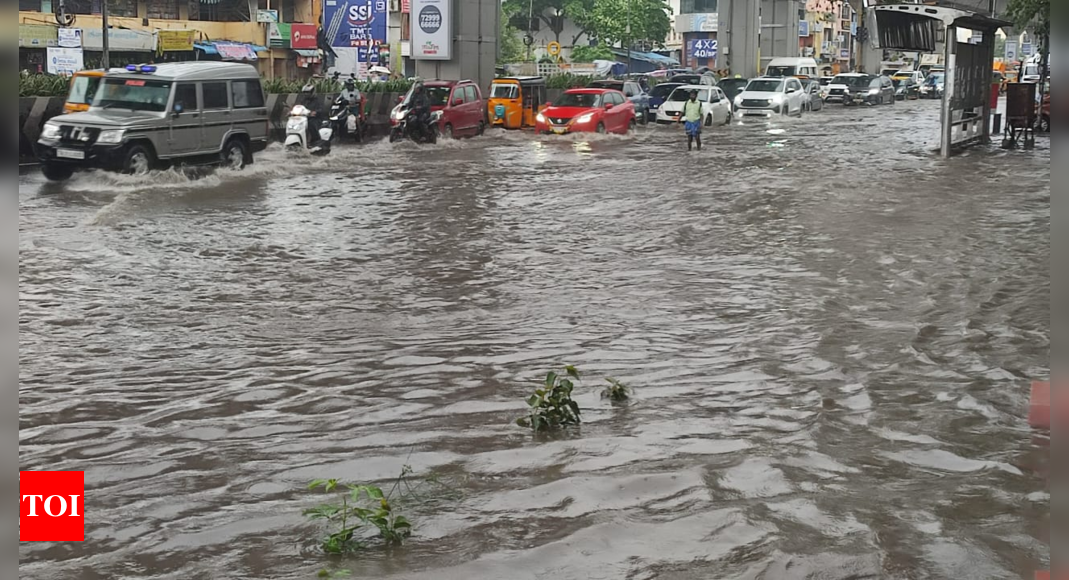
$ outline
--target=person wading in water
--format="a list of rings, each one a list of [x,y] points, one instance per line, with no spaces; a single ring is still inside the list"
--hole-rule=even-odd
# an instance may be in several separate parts
[[[701,103],[697,100],[698,94],[697,90],[691,90],[689,99],[684,104],[683,109],[683,113],[680,117],[681,122],[684,122],[684,127],[687,135],[688,151],[692,150],[695,141],[700,152],[702,146],[700,137],[702,110]]]

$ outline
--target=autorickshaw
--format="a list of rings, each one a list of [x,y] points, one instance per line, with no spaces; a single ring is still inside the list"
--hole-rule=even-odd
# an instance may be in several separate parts
[[[535,118],[541,109],[547,105],[545,79],[541,77],[505,77],[494,79],[491,84],[487,104],[487,115],[492,126],[499,126],[509,129],[519,129],[525,127],[534,127],[536,123]]]
[[[88,110],[95,96],[101,80],[105,75],[105,70],[82,70],[74,73],[71,78],[69,86],[69,92],[64,107],[64,113],[70,113],[83,112]]]

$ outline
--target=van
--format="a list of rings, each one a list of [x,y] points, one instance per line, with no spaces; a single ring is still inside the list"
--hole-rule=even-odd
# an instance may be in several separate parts
[[[264,150],[268,142],[268,115],[266,99],[258,72],[252,65],[222,62],[190,62],[155,65],[130,65],[124,70],[111,70],[105,74],[87,111],[59,116],[45,122],[38,144],[38,154],[44,176],[50,180],[66,180],[78,169],[95,168],[138,174],[176,164],[219,164],[238,170],[253,162],[253,153]]]
[[[765,77],[789,77],[793,76],[803,79],[817,79],[819,76],[817,62],[812,58],[773,58],[766,67]]]

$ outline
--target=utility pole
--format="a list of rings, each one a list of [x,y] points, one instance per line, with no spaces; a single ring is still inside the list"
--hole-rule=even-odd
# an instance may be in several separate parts
[[[632,43],[631,38],[631,0],[627,0],[626,18],[627,18],[626,36],[627,42],[627,74],[631,74],[632,59],[631,54],[631,47]]]
[[[109,35],[108,12],[108,4],[107,0],[101,0],[102,32],[102,67],[106,72],[110,67]]]

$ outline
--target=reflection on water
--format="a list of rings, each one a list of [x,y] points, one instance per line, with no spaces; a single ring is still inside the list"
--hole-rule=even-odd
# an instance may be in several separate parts
[[[21,573],[26,578],[309,578],[325,561],[310,544],[317,531],[299,516],[314,500],[302,487],[315,476],[374,481],[395,477],[404,465],[463,476],[465,499],[416,514],[417,536],[392,553],[374,549],[339,564],[359,578],[812,578],[1022,578],[1050,561],[1039,530],[1049,503],[1043,483],[1021,462],[1033,446],[1024,421],[1028,380],[1049,374],[1049,144],[1032,153],[979,149],[946,162],[933,157],[935,103],[905,103],[890,109],[838,109],[794,119],[710,129],[704,152],[688,154],[678,127],[642,128],[637,136],[545,138],[504,132],[430,148],[407,144],[338,148],[327,158],[291,157],[273,148],[242,174],[162,172],[146,180],[92,173],[58,186],[29,174],[20,179],[20,468],[86,470],[87,542],[20,545]],[[571,433],[536,438],[513,425],[525,393],[542,372],[572,363],[589,375],[579,394],[586,421]],[[635,404],[614,408],[596,394],[603,375],[636,386]]]

